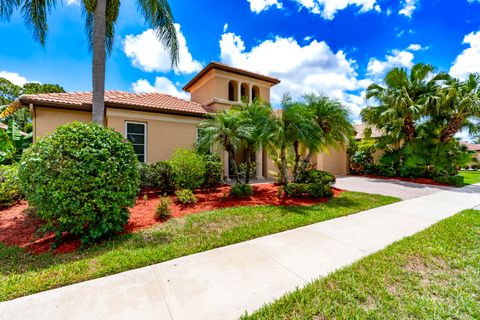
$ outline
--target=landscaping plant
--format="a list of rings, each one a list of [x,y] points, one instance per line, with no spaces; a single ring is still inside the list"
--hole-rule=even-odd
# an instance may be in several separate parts
[[[177,202],[178,202],[183,205],[192,205],[196,203],[197,201],[197,199],[192,190],[188,189],[183,189],[181,190],[177,190],[175,193],[176,198]]]
[[[176,189],[187,189],[194,190],[199,188],[204,184],[206,170],[203,156],[198,154],[194,151],[183,149],[177,149],[168,163],[171,165]]]
[[[175,183],[173,177],[173,171],[171,166],[169,162],[165,161],[160,162],[151,164],[139,163],[140,179],[140,188],[143,190],[149,190],[169,195],[173,194],[175,190]]]
[[[251,185],[247,184],[244,184],[238,183],[234,185],[233,185],[231,189],[230,196],[234,198],[247,198],[252,196],[253,194],[253,189]]]
[[[171,207],[173,203],[171,198],[168,196],[163,196],[159,198],[159,202],[155,210],[155,217],[159,220],[163,221],[168,219],[171,217],[171,213],[172,211]]]
[[[82,243],[89,243],[102,237],[122,231],[129,218],[128,207],[132,207],[136,202],[139,183],[138,161],[131,144],[123,138],[121,134],[110,129],[106,129],[96,124],[87,124],[76,122],[59,127],[53,134],[40,140],[25,151],[19,166],[19,175],[21,188],[30,204],[37,209],[37,214],[45,223],[42,229],[46,232],[53,231],[59,239],[63,232],[81,236]]]
[[[214,190],[223,184],[223,164],[220,157],[216,154],[209,154],[203,156],[205,165],[205,171],[204,180],[201,188],[207,190]]]
[[[17,201],[22,197],[20,186],[18,178],[18,171],[16,166],[12,165],[0,165],[0,208],[9,206],[13,204]]]

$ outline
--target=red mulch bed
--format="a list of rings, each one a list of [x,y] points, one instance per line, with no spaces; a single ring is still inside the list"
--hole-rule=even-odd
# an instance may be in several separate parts
[[[371,175],[362,174],[357,176],[380,179],[389,180],[397,180],[401,181],[410,182],[421,184],[431,185],[442,186],[450,186],[450,185],[438,182],[430,178],[414,178],[394,177],[387,177],[372,175]]]
[[[212,192],[196,192],[198,202],[193,206],[182,206],[177,204],[173,204],[172,217],[177,218],[205,211],[231,207],[265,205],[292,206],[306,206],[328,201],[326,198],[317,199],[307,198],[277,198],[278,186],[271,184],[254,185],[254,196],[247,199],[229,199],[230,186],[224,186]],[[43,253],[49,251],[55,239],[54,234],[49,234],[43,237],[39,237],[36,232],[41,225],[41,221],[26,213],[28,206],[27,201],[22,201],[12,207],[0,211],[0,241],[8,246],[17,246],[36,254]],[[148,198],[144,200],[141,195],[134,208],[130,209],[131,215],[128,223],[125,229],[125,233],[133,232],[147,228],[154,225],[163,223],[155,218],[155,208],[159,201],[159,196],[154,194],[147,194]],[[59,247],[55,249],[53,253],[65,253],[74,251],[80,247],[79,239],[65,235]],[[334,188],[334,197],[338,196],[342,191]]]

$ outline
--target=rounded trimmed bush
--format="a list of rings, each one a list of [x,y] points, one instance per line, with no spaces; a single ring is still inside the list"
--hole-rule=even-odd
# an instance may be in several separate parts
[[[83,243],[91,242],[110,234],[121,232],[129,218],[128,207],[135,205],[139,184],[138,161],[131,144],[123,139],[122,134],[95,124],[88,124],[74,122],[58,128],[54,133],[39,141],[24,152],[19,168],[19,176],[22,189],[29,203],[37,209],[37,215],[45,221],[44,232],[53,231],[59,238],[64,231],[74,235],[81,235]]]
[[[177,190],[186,189],[195,190],[199,188],[203,185],[205,177],[205,164],[203,156],[198,154],[194,151],[183,149],[177,149],[169,162],[172,168],[173,174],[173,179]]]

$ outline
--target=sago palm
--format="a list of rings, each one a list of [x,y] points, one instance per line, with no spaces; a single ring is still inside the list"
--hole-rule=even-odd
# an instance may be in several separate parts
[[[89,46],[93,51],[92,78],[93,95],[92,108],[92,117],[94,122],[103,125],[105,112],[104,102],[106,57],[113,47],[115,32],[115,25],[118,18],[121,1],[117,0],[82,0],[81,2]],[[138,7],[147,24],[155,30],[158,39],[168,50],[172,63],[172,67],[177,65],[179,57],[178,44],[174,21],[168,1],[164,0],[138,0]],[[33,34],[34,39],[44,47],[48,30],[47,16],[60,1],[56,0],[0,0],[0,20],[8,20],[15,10],[20,10],[27,26]]]
[[[380,104],[377,106],[370,106],[363,109],[361,115],[364,121],[375,126],[383,131],[397,141],[405,140],[407,142],[412,141],[416,136],[416,128],[415,124],[422,114],[422,108],[429,96],[433,94],[436,90],[438,81],[446,79],[447,75],[442,73],[432,76],[435,68],[431,65],[419,63],[413,66],[409,75],[405,68],[394,68],[386,74],[384,81],[384,86],[377,84],[372,84],[367,88],[366,99],[374,99]]]

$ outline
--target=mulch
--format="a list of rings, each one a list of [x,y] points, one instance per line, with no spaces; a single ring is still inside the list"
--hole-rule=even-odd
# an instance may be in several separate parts
[[[279,206],[307,206],[329,201],[325,198],[316,199],[310,198],[294,198],[278,197],[278,186],[271,184],[254,185],[254,196],[244,199],[233,199],[229,197],[230,187],[226,186],[221,187],[214,191],[196,191],[198,202],[191,206],[184,206],[176,203],[172,204],[172,218],[178,218],[206,211],[225,208],[244,206],[274,205]],[[8,246],[17,246],[35,254],[43,253],[51,250],[51,246],[55,240],[54,234],[40,235],[36,232],[42,224],[41,220],[28,213],[28,202],[21,201],[8,209],[0,210],[0,242]],[[149,193],[144,195],[140,195],[135,206],[130,209],[130,218],[124,233],[135,232],[164,222],[155,218],[155,209],[159,201],[159,196],[153,193]],[[58,254],[74,251],[80,247],[80,239],[65,234],[60,245],[53,252]],[[334,197],[338,196],[343,190],[334,189]]]

